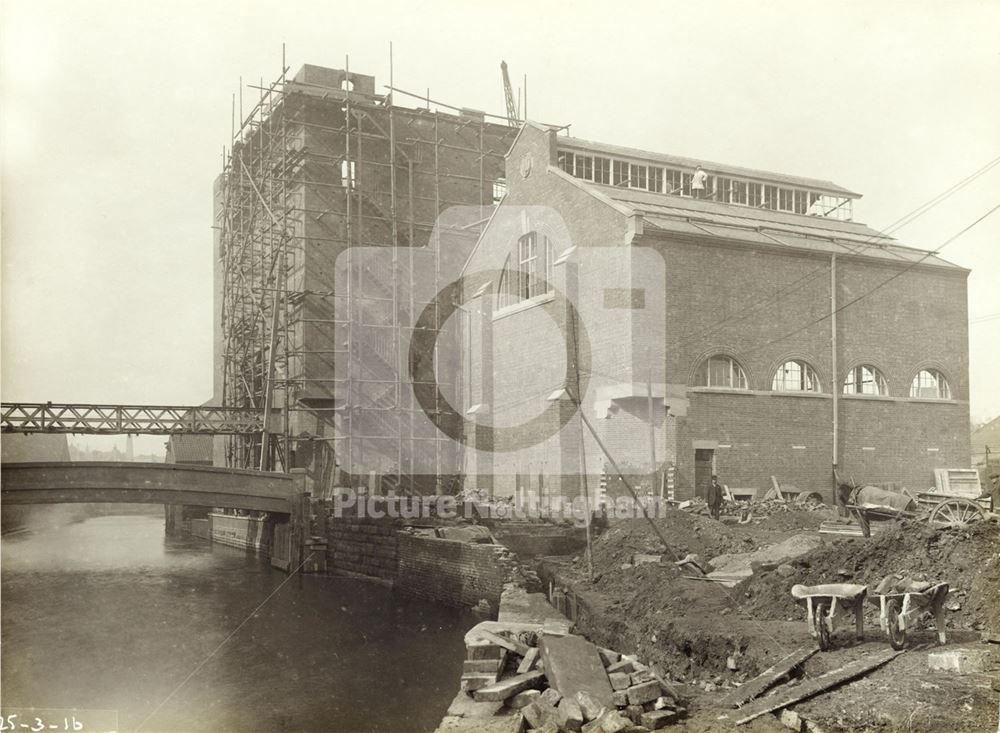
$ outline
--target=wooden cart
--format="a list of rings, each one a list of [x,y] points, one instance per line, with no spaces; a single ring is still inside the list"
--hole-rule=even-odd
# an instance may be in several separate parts
[[[843,484],[840,490],[844,498],[843,506],[857,517],[863,536],[869,537],[871,533],[871,522],[904,519],[915,519],[941,525],[965,525],[985,519],[985,512],[989,507],[989,498],[982,497],[977,474],[973,480],[965,474],[976,473],[960,469],[942,469],[935,472],[936,486],[930,490],[913,494],[887,491],[874,486]]]

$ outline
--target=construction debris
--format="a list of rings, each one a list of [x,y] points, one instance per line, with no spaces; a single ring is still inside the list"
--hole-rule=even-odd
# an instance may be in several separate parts
[[[724,708],[728,707],[737,708],[756,698],[787,678],[795,669],[799,667],[810,657],[818,651],[815,647],[803,647],[796,650],[781,659],[769,668],[756,677],[743,684],[719,702],[719,706]]]
[[[563,697],[575,698],[578,692],[587,692],[603,706],[612,706],[612,688],[600,655],[596,646],[580,636],[571,635],[561,637],[543,636],[539,644],[539,650],[549,685],[559,691]]]
[[[504,703],[504,709],[522,717],[529,729],[551,733],[620,733],[658,730],[679,720],[687,713],[679,694],[656,670],[612,650],[599,648],[581,636],[572,634],[547,634],[537,625],[535,634],[518,624],[481,622],[466,634],[467,658],[463,665],[462,689],[478,703]]]
[[[774,712],[818,694],[835,686],[861,676],[887,663],[904,652],[900,651],[886,651],[860,659],[815,678],[808,680],[797,686],[781,690],[776,694],[765,698],[742,709],[741,715],[735,722],[739,725],[747,723],[767,713]]]

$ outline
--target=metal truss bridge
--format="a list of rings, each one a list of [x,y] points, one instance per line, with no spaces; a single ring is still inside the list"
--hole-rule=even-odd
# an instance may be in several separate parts
[[[0,433],[142,434],[168,435],[173,434],[260,434],[264,428],[263,412],[220,407],[186,406],[68,404],[47,402],[43,403],[3,403],[0,418]]]

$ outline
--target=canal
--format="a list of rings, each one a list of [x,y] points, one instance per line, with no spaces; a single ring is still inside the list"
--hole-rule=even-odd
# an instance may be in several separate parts
[[[474,622],[466,613],[401,598],[379,585],[349,578],[287,575],[271,568],[266,560],[192,538],[165,537],[163,516],[105,516],[65,526],[20,533],[2,538],[2,682],[4,706],[118,710],[119,731],[433,731],[456,692],[462,664],[464,631]]]

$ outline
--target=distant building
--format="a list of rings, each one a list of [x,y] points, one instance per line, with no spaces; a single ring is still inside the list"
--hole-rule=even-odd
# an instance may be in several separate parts
[[[917,491],[932,486],[934,468],[968,466],[970,448],[966,270],[928,252],[912,249],[852,219],[856,193],[830,182],[722,165],[580,140],[531,123],[523,127],[506,158],[506,194],[477,244],[466,272],[494,271],[489,291],[467,292],[462,305],[470,317],[468,403],[472,412],[517,429],[491,430],[467,423],[469,483],[507,496],[518,491],[571,494],[579,490],[581,428],[560,389],[581,392],[582,408],[617,462],[645,471],[672,466],[678,499],[702,494],[714,472],[730,487],[769,488],[771,478],[831,497],[834,467],[843,477],[868,482],[894,481]],[[584,454],[592,492],[608,462],[587,433]],[[709,175],[703,199],[692,198],[691,179],[699,162]]]
[[[5,463],[70,461],[70,450],[67,436],[63,434],[55,434],[39,433],[26,435],[13,433],[4,433],[0,438],[0,462]]]
[[[213,465],[213,436],[209,435],[187,434],[170,435],[166,444],[166,463],[209,466]]]

